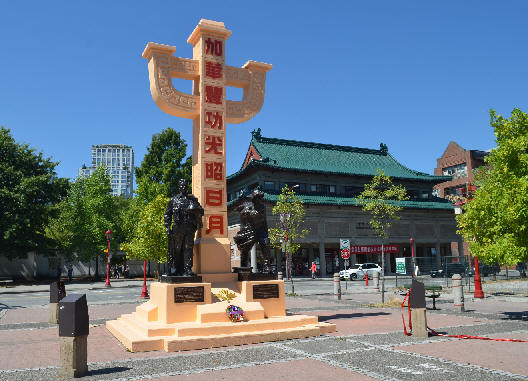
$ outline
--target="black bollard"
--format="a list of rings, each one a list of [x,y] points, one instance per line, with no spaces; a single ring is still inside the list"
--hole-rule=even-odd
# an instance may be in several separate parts
[[[49,307],[50,313],[49,324],[59,324],[59,304],[60,300],[66,296],[66,292],[64,282],[60,281],[55,281],[50,284],[50,303]]]
[[[59,378],[72,378],[81,377],[87,374],[88,370],[87,365],[87,337],[89,333],[89,319],[87,303],[85,294],[72,294],[62,299],[59,303],[59,326],[60,348],[60,361]]]

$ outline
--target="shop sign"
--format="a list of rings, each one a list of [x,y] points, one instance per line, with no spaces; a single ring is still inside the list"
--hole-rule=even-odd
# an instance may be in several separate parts
[[[382,254],[382,245],[357,245],[350,247],[350,254]],[[384,253],[394,254],[399,252],[399,245],[384,245]]]

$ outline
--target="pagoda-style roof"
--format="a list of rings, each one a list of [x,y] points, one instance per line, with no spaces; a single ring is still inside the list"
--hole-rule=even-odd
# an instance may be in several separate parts
[[[228,177],[228,180],[233,180],[253,167],[267,167],[273,169],[278,169],[305,172],[313,172],[331,174],[366,176],[375,176],[378,169],[383,170],[386,175],[395,178],[438,183],[450,180],[451,176],[435,176],[409,169],[400,163],[389,153],[386,144],[380,143],[380,149],[373,149],[288,140],[262,137],[259,129],[252,132],[252,137],[247,157],[241,169]]]
[[[321,195],[317,195],[300,192],[296,192],[295,194],[304,204],[315,205],[355,206],[360,207],[360,204],[358,198],[344,195],[333,195],[327,194]],[[394,200],[388,200],[389,203],[405,208],[418,209],[425,209],[448,210],[452,211],[454,208],[452,203],[448,200],[442,198],[434,197],[427,199],[415,199],[402,201]],[[264,200],[275,204],[278,200],[280,195],[280,191],[263,190],[264,196]],[[242,201],[244,196],[242,196],[234,200],[228,202],[228,210]]]

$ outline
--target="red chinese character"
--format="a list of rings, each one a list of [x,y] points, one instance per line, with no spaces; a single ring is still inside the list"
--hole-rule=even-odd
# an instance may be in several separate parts
[[[206,170],[206,176],[205,174],[206,179],[221,180],[222,180],[223,174],[223,164],[219,162],[209,162],[205,164]]]
[[[214,189],[206,189],[205,194],[205,202],[206,206],[221,206],[222,204],[222,198],[223,190],[221,189],[216,190]]]
[[[212,231],[217,230],[222,234],[224,233],[224,229],[223,216],[221,215],[211,215],[210,217],[209,215],[208,227],[206,231],[206,234],[210,234]]]
[[[222,87],[210,86],[206,86],[205,91],[206,89],[206,102],[221,105],[222,103],[223,89]]]
[[[222,41],[216,40],[214,40],[214,41],[209,38],[205,41],[206,45],[206,54],[214,55],[218,56],[222,56]]]
[[[215,127],[220,130],[222,129],[223,125],[223,119],[221,113],[217,112],[213,115],[213,112],[207,111],[206,110],[206,115],[207,117],[205,123],[210,125],[213,130]],[[214,121],[213,122],[212,117],[214,117]]]
[[[206,135],[205,140],[205,153],[211,153],[218,154],[222,155],[222,146],[223,144],[222,137],[213,136],[209,135]],[[218,149],[220,146],[220,150]]]
[[[205,72],[207,77],[214,79],[221,78],[222,76],[222,64],[213,62],[207,61],[205,63]]]

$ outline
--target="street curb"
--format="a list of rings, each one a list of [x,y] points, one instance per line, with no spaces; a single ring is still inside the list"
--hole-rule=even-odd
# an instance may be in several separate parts
[[[15,294],[28,293],[49,292],[49,285],[45,289],[33,290],[20,290],[6,291],[0,290],[0,296],[6,294]],[[127,288],[142,287],[142,281],[138,281],[138,285],[134,284],[118,285],[120,286],[113,285],[109,288]],[[71,293],[77,289],[85,290],[107,289],[107,288],[103,283],[101,286],[90,286],[89,288],[85,288],[77,287],[70,290]],[[68,293],[68,285],[65,285],[67,291]],[[11,287],[16,288],[17,286]]]

